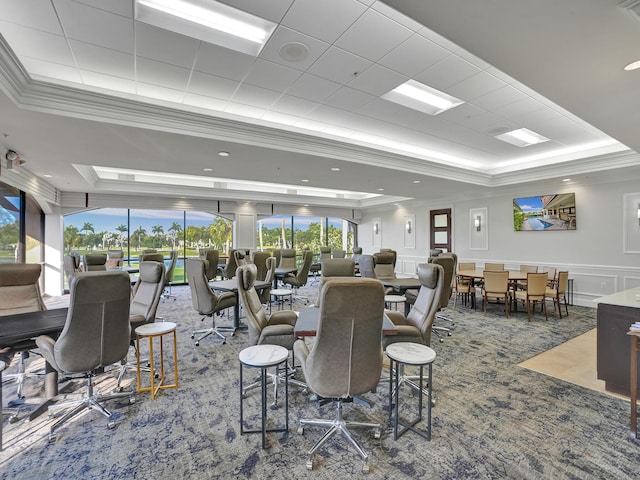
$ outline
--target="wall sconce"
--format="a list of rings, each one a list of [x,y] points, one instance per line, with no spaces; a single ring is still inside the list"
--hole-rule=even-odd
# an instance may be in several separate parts
[[[376,222],[373,226],[373,231],[376,236],[379,232],[379,224],[377,223]]]
[[[637,210],[637,219],[638,217],[639,224],[640,226],[640,205]]]
[[[411,220],[407,220],[405,227],[408,234],[411,234],[412,230],[412,224]]]
[[[481,216],[479,215],[478,214],[475,218],[474,223],[477,232],[481,231]]]

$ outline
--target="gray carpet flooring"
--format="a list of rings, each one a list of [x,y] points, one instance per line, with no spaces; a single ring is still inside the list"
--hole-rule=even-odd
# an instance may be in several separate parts
[[[365,432],[355,434],[370,456],[371,473],[365,478],[414,479],[637,479],[640,475],[640,446],[629,438],[629,406],[627,402],[516,366],[522,361],[595,327],[595,310],[570,306],[570,316],[561,320],[552,315],[548,322],[538,313],[529,323],[524,312],[505,318],[499,308],[492,307],[488,316],[461,307],[455,312],[456,330],[442,343],[432,340],[435,352],[433,391],[436,401],[431,442],[409,432],[395,442],[387,422],[387,385],[382,383],[376,392],[363,396],[373,405],[370,410],[351,403],[345,407],[345,418],[372,419],[385,424],[380,441]],[[184,478],[331,479],[361,475],[362,459],[338,436],[316,455],[314,472],[305,470],[306,452],[324,432],[309,427],[302,436],[296,433],[297,418],[333,416],[333,406],[319,406],[297,388],[290,391],[290,434],[269,434],[267,450],[261,448],[259,435],[239,435],[239,351],[248,345],[248,335],[244,332],[228,338],[226,345],[211,336],[195,348],[190,331],[203,326],[192,307],[188,287],[173,287],[178,299],[162,302],[157,314],[178,324],[179,389],[162,390],[154,402],[148,394],[140,394],[133,406],[119,401],[110,404],[118,423],[114,430],[107,429],[105,418],[93,411],[61,427],[56,443],[48,443],[48,426],[54,421],[45,415],[32,422],[5,423],[5,450],[0,453],[0,479],[131,479]],[[245,401],[247,420],[258,423],[259,393],[254,390]],[[272,423],[282,421],[283,408],[268,411]],[[27,394],[38,394],[37,383],[28,381]],[[102,381],[102,388],[113,388],[113,376]],[[316,289],[310,285],[303,291],[315,299]],[[5,400],[12,398],[11,384],[4,389]],[[403,392],[407,401],[416,400],[407,392]],[[30,368],[38,366],[36,357]],[[21,417],[30,410],[25,406]]]

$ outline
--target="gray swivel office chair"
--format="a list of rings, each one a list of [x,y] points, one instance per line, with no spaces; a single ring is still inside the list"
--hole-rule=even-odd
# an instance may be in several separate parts
[[[320,252],[319,257],[317,262],[312,263],[310,269],[310,273],[313,275],[314,279],[313,283],[315,283],[318,275],[321,271],[321,262],[331,258],[331,247],[324,246],[320,247]]]
[[[346,251],[341,249],[335,249],[333,250],[332,251],[332,258],[345,258],[346,254]]]
[[[244,253],[239,250],[234,250],[233,252],[237,267],[248,264],[247,263],[247,261],[245,253]]]
[[[130,314],[129,318],[131,326],[131,332],[130,345],[135,347],[135,340],[136,338],[135,329],[141,325],[154,322],[156,318],[156,314],[160,299],[163,293],[165,287],[166,281],[165,267],[163,263],[152,261],[142,262],[139,266],[139,274],[138,279],[133,288],[130,306]],[[117,387],[119,390],[122,379],[128,368],[135,368],[135,366],[128,363],[124,360],[117,381]]]
[[[263,304],[254,285],[257,278],[257,268],[252,263],[238,268],[236,275],[238,283],[238,291],[240,300],[246,315],[249,333],[249,345],[268,344],[278,345],[292,351],[295,340],[294,333],[294,328],[297,318],[296,312],[289,310],[281,310],[268,315],[263,308]],[[273,406],[277,405],[279,383],[286,381],[290,384],[306,388],[305,384],[292,378],[295,371],[287,367],[283,375],[279,373],[277,366],[274,373],[268,373],[270,381],[274,388],[274,397]],[[247,391],[259,386],[261,382],[256,382],[243,389],[243,396]],[[275,258],[270,257],[272,260],[275,264]]]
[[[228,253],[228,258],[226,266],[223,270],[223,277],[226,279],[231,279],[235,276],[237,268],[238,267],[235,254],[236,250],[231,249]]]
[[[451,327],[447,327],[440,325],[432,325],[433,332],[438,338],[441,344],[443,341],[442,333],[446,333],[447,336],[451,336],[451,328],[454,326],[452,318],[444,314],[443,310],[447,308],[452,294],[453,294],[456,267],[456,258],[452,254],[444,253],[431,259],[431,263],[437,264],[443,267],[444,274],[443,285],[439,302],[439,309],[436,315],[436,320],[451,322]]]
[[[218,275],[222,276],[222,273],[219,269],[219,251],[214,249],[204,249],[200,251],[200,258],[206,260],[205,269],[205,273],[207,280],[214,280]]]
[[[306,249],[303,253],[303,263],[295,275],[289,274],[283,277],[282,281],[284,284],[292,286],[294,289],[294,300],[301,299],[306,303],[308,303],[308,297],[302,296],[298,294],[298,289],[306,285],[312,260],[313,253]]]
[[[155,252],[152,252],[148,253],[144,253],[140,255],[139,259],[139,263],[150,261],[158,262],[160,263],[164,263],[164,255],[161,253]]]
[[[73,281],[70,290],[70,304],[65,325],[56,341],[48,336],[40,336],[36,338],[36,343],[48,363],[56,370],[67,377],[82,377],[86,379],[87,392],[82,399],[50,406],[48,411],[53,412],[61,408],[73,407],[50,428],[50,441],[56,440],[56,431],[70,419],[86,409],[97,410],[108,418],[108,428],[116,426],[111,413],[101,403],[116,398],[133,397],[133,392],[114,393],[102,396],[93,391],[93,378],[104,372],[104,368],[120,361],[126,357],[130,342],[130,327],[129,314],[131,289],[129,274],[121,271],[79,273]]]
[[[82,270],[81,265],[81,259],[79,255],[74,253],[63,256],[63,269],[67,282],[67,286],[70,286],[71,283],[76,274]]]
[[[212,334],[216,335],[223,340],[223,344],[226,343],[226,337],[220,332],[223,330],[231,330],[233,333],[233,327],[219,327],[215,325],[214,315],[236,305],[236,295],[232,292],[226,292],[222,293],[218,296],[211,288],[205,274],[205,260],[198,258],[188,258],[186,261],[186,271],[192,299],[192,306],[199,314],[203,316],[201,320],[211,316],[212,323],[212,327],[193,331],[191,338],[198,336],[194,345],[199,346],[201,340],[206,337]]]
[[[268,258],[272,255],[268,252],[257,251],[252,253],[251,258],[252,264],[256,265],[257,271],[257,279],[262,281],[266,279],[268,268],[266,263]]]
[[[84,272],[93,271],[106,271],[107,254],[99,253],[93,254],[84,254]]]
[[[275,276],[275,271],[277,267],[276,258],[274,257],[268,257],[265,263],[267,270],[264,278],[260,279],[258,275],[257,276],[258,280],[263,280],[269,284],[269,286],[257,290],[258,295],[262,304],[269,304],[271,300],[271,293],[272,284],[274,280]]]
[[[0,316],[37,311],[46,310],[39,287],[39,280],[42,270],[41,264],[0,264]],[[9,345],[0,345],[0,351],[5,361],[10,361],[17,352],[19,355],[18,372],[3,375],[3,382],[15,381],[17,385],[17,399],[10,401],[10,406],[22,404],[24,398],[22,391],[25,378],[38,378],[41,374],[26,371],[26,363],[31,351],[37,347],[33,339],[15,344]]]
[[[313,456],[335,433],[341,433],[358,452],[365,461],[363,468],[365,474],[369,469],[367,455],[350,432],[351,428],[373,428],[377,439],[380,435],[381,424],[349,421],[343,419],[343,404],[353,400],[355,396],[374,390],[379,382],[382,366],[381,336],[384,311],[384,288],[380,282],[372,279],[352,278],[331,278],[326,281],[320,290],[320,319],[312,351],[302,339],[294,343],[294,353],[300,362],[308,388],[320,397],[334,401],[336,409],[335,419],[300,419],[299,433],[303,433],[306,426],[325,426],[330,428],[308,452],[309,458],[306,465],[308,469],[313,469]]]
[[[165,287],[162,293],[162,298],[165,299],[172,298],[176,301],[176,296],[172,295],[172,287],[174,280],[174,274],[177,263],[178,257],[178,250],[171,250],[169,256],[169,265],[167,266],[164,281],[165,282],[164,287]]]
[[[280,260],[278,268],[297,268],[296,257],[296,253],[295,249],[285,249],[280,249]]]
[[[117,268],[122,267],[123,263],[124,254],[123,250],[108,250],[107,253],[106,269],[113,269]]]

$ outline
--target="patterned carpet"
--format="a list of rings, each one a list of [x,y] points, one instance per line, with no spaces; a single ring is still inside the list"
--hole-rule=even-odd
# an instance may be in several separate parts
[[[457,327],[452,336],[432,345],[438,356],[434,364],[434,394],[436,401],[431,442],[409,432],[395,442],[388,426],[379,441],[362,431],[355,434],[370,455],[371,472],[367,479],[416,479],[637,479],[640,474],[640,446],[628,439],[629,403],[516,366],[520,362],[595,327],[595,310],[581,307],[570,307],[570,317],[560,320],[553,316],[547,321],[536,315],[529,324],[523,312],[506,319],[496,307],[487,316],[460,308],[455,315]],[[314,472],[305,470],[306,452],[323,433],[317,429],[306,429],[304,437],[296,433],[297,418],[333,416],[331,404],[319,408],[297,389],[290,391],[290,434],[269,434],[269,449],[260,449],[260,435],[239,435],[239,351],[248,344],[246,332],[228,338],[226,346],[210,336],[195,347],[189,333],[202,325],[191,305],[188,287],[173,287],[178,300],[162,302],[157,314],[178,324],[180,388],[162,391],[154,402],[147,393],[139,395],[136,404],[111,403],[119,424],[112,430],[107,429],[105,418],[92,411],[61,428],[57,442],[48,444],[48,427],[53,420],[44,415],[32,422],[22,420],[12,425],[5,421],[5,450],[0,453],[0,479],[134,479],[181,478],[331,479],[361,475],[362,459],[338,436],[316,455]],[[386,421],[387,384],[364,397],[374,405],[369,409],[347,404],[344,417]],[[257,421],[259,394],[255,391],[247,397],[245,415]],[[283,408],[268,411],[272,420],[281,421]],[[12,385],[4,389],[5,400],[12,398]],[[35,382],[29,381],[27,393],[33,395]],[[313,286],[303,292],[313,297],[317,294]],[[103,388],[112,388],[112,378],[103,381]],[[33,360],[32,369],[42,360]]]

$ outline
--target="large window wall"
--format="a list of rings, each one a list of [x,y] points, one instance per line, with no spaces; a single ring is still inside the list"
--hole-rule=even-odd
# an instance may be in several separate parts
[[[82,255],[88,252],[104,252],[114,249],[123,250],[125,258],[125,265],[136,266],[141,251],[154,248],[168,259],[170,250],[179,250],[179,259],[173,274],[176,283],[185,281],[184,262],[185,257],[198,256],[199,248],[213,248],[227,252],[233,247],[233,225],[231,220],[206,212],[105,208],[68,215],[64,217],[64,242],[65,254],[76,252]]]
[[[257,221],[256,236],[256,245],[259,250],[269,250],[281,248],[293,248],[297,251],[301,251],[307,248],[314,252],[319,252],[320,246],[329,246],[333,249],[343,249],[347,252],[351,251],[356,241],[356,225],[344,219],[331,217],[295,216],[274,216]]]
[[[43,214],[41,209],[32,197],[15,188],[0,182],[0,263],[38,263],[43,261]]]

